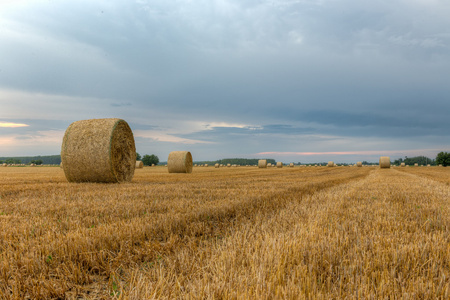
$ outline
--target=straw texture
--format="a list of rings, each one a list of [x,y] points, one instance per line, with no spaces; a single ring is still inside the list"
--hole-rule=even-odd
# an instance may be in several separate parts
[[[403,167],[405,167],[405,163],[403,161],[400,166]]]
[[[386,156],[381,156],[379,160],[379,164],[380,168],[390,168],[390,157]]]
[[[282,168],[283,167],[283,163],[281,162],[277,162],[276,165],[277,168]]]
[[[94,119],[78,121],[71,124],[67,129],[64,136],[61,151],[61,158],[64,172],[66,177],[69,182],[102,182],[106,183],[127,182],[131,181],[134,174],[136,158],[136,152],[133,134],[127,122],[121,119],[112,118],[110,119]]]
[[[329,161],[327,166],[330,167],[334,167],[335,165],[333,161]]]
[[[136,168],[143,168],[144,166],[143,162],[141,161],[136,161],[135,169]]]
[[[169,155],[167,163],[169,173],[192,173],[192,170],[193,162],[191,153],[187,151],[174,151],[169,154]]]
[[[258,160],[258,168],[267,168],[267,160]]]
[[[362,162],[357,162],[356,165],[358,167],[362,167]]]
[[[220,164],[218,163],[216,163],[215,166],[215,168],[219,168]]]

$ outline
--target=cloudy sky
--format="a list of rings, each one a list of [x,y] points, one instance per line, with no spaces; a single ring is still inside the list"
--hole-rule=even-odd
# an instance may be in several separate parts
[[[434,157],[439,151],[450,151],[450,1],[446,0],[270,0],[148,0],[95,0],[0,0],[0,156],[46,155],[59,154],[64,130],[75,120],[116,117],[125,119],[133,130],[138,152],[142,154],[157,154],[164,161],[173,150],[190,150],[195,160],[211,160],[235,157],[266,157],[288,162],[338,161],[351,162],[362,160],[376,161],[381,154],[394,158],[419,155]]]

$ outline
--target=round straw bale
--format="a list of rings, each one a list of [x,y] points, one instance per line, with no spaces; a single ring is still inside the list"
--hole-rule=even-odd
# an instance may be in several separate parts
[[[403,161],[400,166],[403,167],[405,167],[405,163]]]
[[[109,119],[96,119],[77,121],[71,124],[66,131],[63,140],[61,152],[61,158],[65,175],[69,182],[130,182],[134,174],[136,162],[136,152],[133,134],[127,122],[121,119],[113,118]]]
[[[333,161],[329,161],[327,166],[330,167],[334,167],[335,165]]]
[[[390,157],[386,156],[381,156],[379,160],[379,164],[380,168],[390,168]]]
[[[258,168],[267,168],[268,164],[267,165],[267,160],[263,159],[259,160],[258,161]]]
[[[167,163],[168,165],[168,169],[169,173],[192,173],[192,162],[193,162],[191,153],[187,151],[174,151],[169,154],[169,155]]]
[[[231,167],[231,164],[229,163],[228,162],[227,167]]]
[[[215,165],[215,168],[219,168],[220,166],[219,162],[218,164],[217,162]]]
[[[143,166],[144,166],[142,161],[136,161],[135,169],[136,168],[143,168]]]
[[[360,161],[356,163],[357,168],[358,167],[362,167],[362,161],[361,163]]]
[[[208,164],[203,165],[206,167],[208,167]]]
[[[418,165],[418,163],[415,163],[414,166],[417,167]]]
[[[267,163],[267,167],[271,167],[273,165],[271,163]]]
[[[289,165],[290,167],[294,167],[294,163],[290,163]]]
[[[7,164],[5,163],[2,164],[3,167],[7,167]]]
[[[283,163],[281,162],[277,162],[276,165],[277,168],[282,168],[283,167]]]
[[[427,163],[427,167],[430,167],[432,165],[428,164]]]

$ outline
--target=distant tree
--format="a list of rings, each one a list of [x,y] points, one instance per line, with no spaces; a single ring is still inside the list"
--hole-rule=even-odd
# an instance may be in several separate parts
[[[33,160],[29,163],[37,165],[42,165],[43,163],[43,161],[39,159],[40,160]]]
[[[143,164],[147,166],[151,166],[153,164],[157,165],[159,162],[159,158],[155,155],[154,154],[150,155],[147,154],[143,156],[142,159]]]
[[[3,164],[3,160],[0,160],[0,164]]]
[[[136,153],[136,160],[139,161],[142,159],[141,155],[138,153]]]
[[[440,152],[439,154],[438,152],[436,159],[436,163],[437,165],[441,164],[446,167],[446,166],[450,166],[450,153],[446,152]]]
[[[20,159],[10,158],[6,160],[6,163],[9,164],[20,164],[22,163]]]

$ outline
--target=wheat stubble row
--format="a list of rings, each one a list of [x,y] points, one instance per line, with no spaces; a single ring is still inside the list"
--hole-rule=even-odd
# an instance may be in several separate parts
[[[391,169],[377,169],[371,175],[363,179],[333,186],[308,195],[300,199],[292,199],[282,208],[276,211],[259,210],[253,218],[235,223],[226,233],[224,238],[205,242],[194,247],[184,248],[149,268],[132,271],[127,280],[132,283],[126,294],[131,298],[228,298],[249,299],[348,298],[381,299],[392,298],[415,299],[448,299],[450,295],[450,210],[449,205],[450,191],[447,184],[427,179],[428,175],[420,176],[407,174]]]
[[[329,187],[365,177],[371,171],[338,169],[330,171],[323,168],[315,170],[265,170],[249,169],[216,171],[205,169],[189,176],[181,174],[168,174],[161,168],[138,170],[132,183],[116,185],[100,184],[70,184],[65,182],[61,171],[56,168],[9,168],[0,172],[1,185],[0,220],[0,295],[4,298],[35,298],[68,297],[107,298],[120,293],[120,297],[131,296],[133,279],[129,276],[140,270],[153,270],[158,262],[168,262],[184,250],[195,249],[201,246],[211,249],[216,241],[232,234],[236,224],[256,221],[259,214],[272,215],[291,202]],[[175,293],[176,289],[169,280],[176,274],[182,274],[186,269],[174,269],[172,274],[164,278],[168,289]]]

